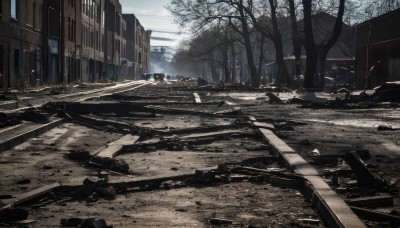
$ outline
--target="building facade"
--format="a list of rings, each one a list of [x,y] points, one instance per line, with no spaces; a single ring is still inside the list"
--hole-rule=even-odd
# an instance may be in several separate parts
[[[43,67],[43,44],[42,27],[43,0],[34,0],[28,1],[14,0],[0,1],[0,88],[18,87],[22,88],[29,85],[34,85],[42,80],[44,76]]]
[[[118,80],[131,79],[139,79],[139,74],[148,71],[150,42],[150,32],[146,32],[134,15],[126,20],[122,13],[122,6],[118,0],[1,0],[0,4],[0,63],[0,89],[31,86],[41,84],[51,84],[79,82],[93,82],[103,79]]]
[[[396,28],[396,22],[400,21],[400,9],[398,9],[360,24],[356,28],[356,80],[358,88],[363,88],[367,82],[367,87],[371,88],[388,81],[400,81],[400,30]]]
[[[64,57],[62,66],[63,78],[63,82],[69,83],[80,80],[80,69],[81,64],[80,60],[81,46],[81,22],[82,18],[81,11],[81,6],[80,1],[76,0],[68,0],[63,2],[62,17],[62,23],[63,27],[62,31],[63,33],[62,52],[61,56]]]
[[[150,42],[151,30],[146,31],[134,14],[123,14],[124,18],[127,24],[127,31],[126,36],[127,50],[130,50],[127,55],[129,78],[136,80],[140,79],[140,75],[150,72],[149,66],[150,60]]]

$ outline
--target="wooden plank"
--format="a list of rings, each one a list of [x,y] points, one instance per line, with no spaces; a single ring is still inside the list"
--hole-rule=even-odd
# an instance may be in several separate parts
[[[123,149],[123,145],[107,145],[107,146],[96,154],[96,156],[106,158],[113,158],[117,156],[122,150]]]
[[[266,129],[274,131],[275,129],[274,125],[272,124],[261,122],[253,122],[254,126],[260,128],[266,128]]]
[[[213,132],[202,133],[192,134],[185,136],[181,136],[180,139],[188,139],[210,137],[215,137],[219,136],[233,134],[238,133],[242,133],[245,131],[239,130],[225,130],[221,131]],[[169,137],[164,137],[167,138],[171,138]]]
[[[106,146],[101,148],[97,151],[96,151],[95,155],[99,157],[108,158],[114,158],[123,150],[124,146],[128,145],[132,145],[136,143],[139,138],[139,136],[128,134],[115,141],[110,143]]]
[[[128,134],[115,141],[108,144],[109,145],[131,145],[136,143],[139,138],[139,136]]]
[[[41,197],[46,194],[50,192],[58,189],[61,185],[60,183],[54,183],[36,189],[32,191],[25,193],[19,196],[14,199],[8,200],[3,200],[3,204],[7,204],[1,208],[0,209],[1,210],[11,207],[18,206],[28,201]]]
[[[389,195],[381,195],[379,196],[363,197],[346,200],[348,204],[352,206],[371,207],[378,207],[393,206],[393,197]]]
[[[394,225],[400,225],[400,217],[398,216],[393,215],[380,212],[367,209],[363,208],[355,207],[352,206],[351,208],[357,215],[362,217],[366,219],[367,220],[381,222],[390,222]]]
[[[250,115],[248,116],[249,120],[254,122],[258,120],[253,116]]]

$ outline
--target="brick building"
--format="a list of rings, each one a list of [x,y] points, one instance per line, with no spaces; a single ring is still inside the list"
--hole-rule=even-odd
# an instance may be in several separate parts
[[[63,77],[63,81],[68,83],[80,80],[80,65],[81,41],[81,6],[80,1],[76,0],[68,0],[63,2],[62,17],[63,33],[62,52],[61,56],[64,56],[62,67]]]
[[[23,87],[36,84],[36,79],[43,80],[43,57],[42,14],[43,0],[32,0],[28,1],[14,0],[5,1],[3,0],[0,3],[0,55],[0,88],[19,87]]]
[[[132,50],[127,53],[127,58],[129,65],[129,70],[130,78],[135,80],[140,79],[140,75],[144,73],[149,73],[150,54],[149,56],[150,46],[150,42],[151,30],[146,31],[134,14],[123,14],[124,17],[127,23],[127,34],[126,38],[127,46],[127,50]]]
[[[145,31],[137,19],[126,21],[122,14],[122,7],[118,0],[66,0],[62,1],[46,0],[1,0],[0,5],[0,63],[0,88],[25,87],[29,85],[46,84],[69,83],[76,81],[91,82],[104,78],[115,80],[138,79],[139,72],[147,72],[149,62],[148,53],[150,42],[150,33]],[[135,33],[128,42],[131,46],[127,48],[127,28]],[[128,59],[127,50],[133,54]],[[133,44],[135,51],[130,51]]]

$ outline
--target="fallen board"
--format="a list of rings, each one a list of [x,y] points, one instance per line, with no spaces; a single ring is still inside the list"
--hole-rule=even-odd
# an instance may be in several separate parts
[[[139,136],[128,134],[115,141],[110,143],[106,146],[97,151],[96,156],[106,158],[114,158],[122,151],[124,146],[127,145],[132,145],[136,143],[139,138]]]

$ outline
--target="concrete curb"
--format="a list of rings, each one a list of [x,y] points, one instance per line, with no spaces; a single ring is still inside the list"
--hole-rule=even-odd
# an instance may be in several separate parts
[[[271,130],[263,128],[258,128],[260,134],[268,141],[271,146],[271,149],[282,157],[289,168],[293,170],[297,174],[301,175],[307,180],[306,183],[305,194],[307,198],[311,199],[313,205],[319,212],[328,227],[366,227],[364,223],[354,213],[341,197],[334,192],[326,182],[322,179],[317,171],[306,161],[284,142],[275,135]]]
[[[37,128],[33,129],[29,131],[16,136],[10,138],[0,143],[0,152],[2,152],[10,149],[26,141],[31,138],[36,137],[54,128],[59,126],[63,123],[63,119],[58,119],[43,125]]]

